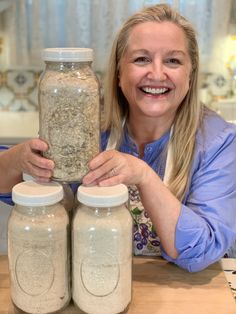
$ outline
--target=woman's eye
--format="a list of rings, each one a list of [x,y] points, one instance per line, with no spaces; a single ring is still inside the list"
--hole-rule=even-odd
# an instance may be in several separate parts
[[[141,64],[145,63],[149,63],[150,61],[150,59],[146,57],[142,56],[140,57],[135,58],[134,63]]]
[[[177,65],[181,64],[180,60],[176,58],[169,58],[168,60],[167,58],[167,63],[175,65]]]

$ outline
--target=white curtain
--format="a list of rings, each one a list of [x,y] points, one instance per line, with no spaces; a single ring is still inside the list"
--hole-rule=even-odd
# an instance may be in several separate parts
[[[213,50],[227,32],[227,28],[230,11],[231,0],[173,0],[168,1],[136,0],[11,0],[11,6],[0,15],[4,17],[4,30],[7,34],[8,58],[8,67],[15,67],[19,66],[32,67],[42,67],[41,54],[41,50],[45,47],[90,47],[94,49],[95,53],[95,59],[94,66],[97,71],[103,72],[105,68],[108,54],[114,35],[124,20],[131,14],[143,6],[161,2],[169,3],[181,11],[180,12],[192,21],[198,32],[199,42],[203,66],[210,66],[212,58],[212,54],[218,55],[218,51]]]

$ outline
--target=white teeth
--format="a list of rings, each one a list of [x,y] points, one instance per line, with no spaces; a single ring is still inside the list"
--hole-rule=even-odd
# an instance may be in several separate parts
[[[147,93],[154,94],[154,95],[161,94],[167,91],[169,89],[165,88],[156,88],[144,87],[141,89]]]

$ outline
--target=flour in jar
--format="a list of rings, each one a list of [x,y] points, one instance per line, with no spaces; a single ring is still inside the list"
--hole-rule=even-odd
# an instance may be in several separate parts
[[[66,306],[70,299],[69,276],[68,243],[68,217],[64,208],[59,204],[46,207],[32,207],[26,215],[27,208],[23,206],[17,205],[17,209],[12,212],[9,222],[8,229],[8,245],[9,265],[11,281],[11,294],[12,300],[16,307],[28,313],[39,314],[54,312],[60,310]]]
[[[131,301],[132,280],[131,276],[132,270],[132,223],[130,213],[122,205],[111,209],[110,215],[107,209],[102,208],[94,210],[89,208],[84,205],[80,205],[73,222],[73,299],[77,306],[83,311],[90,314],[114,314],[119,313],[125,310]]]
[[[54,161],[55,165],[53,176],[54,180],[70,182],[77,181],[81,181],[83,176],[88,172],[88,162],[100,151],[100,105],[99,84],[88,63],[76,64],[64,62],[62,67],[59,63],[53,62],[48,62],[46,69],[39,84],[40,138],[44,139],[49,145],[49,150],[43,154],[44,156]]]

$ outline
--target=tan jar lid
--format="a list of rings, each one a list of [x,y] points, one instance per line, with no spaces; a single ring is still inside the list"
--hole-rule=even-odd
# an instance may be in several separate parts
[[[90,48],[47,48],[42,51],[42,58],[44,61],[65,62],[86,62],[93,61],[93,50]]]
[[[27,182],[22,182],[14,186],[12,192],[12,199],[14,203],[25,206],[45,206],[55,204],[63,199],[63,190],[62,186],[58,183],[54,182],[46,183],[39,183],[35,181],[25,181]]]
[[[120,205],[125,203],[128,199],[128,191],[127,187],[123,184],[119,184],[119,185],[105,187],[95,186],[82,186],[84,185],[79,186],[77,193],[77,197],[79,202],[83,203],[85,205],[95,207],[111,207]]]

